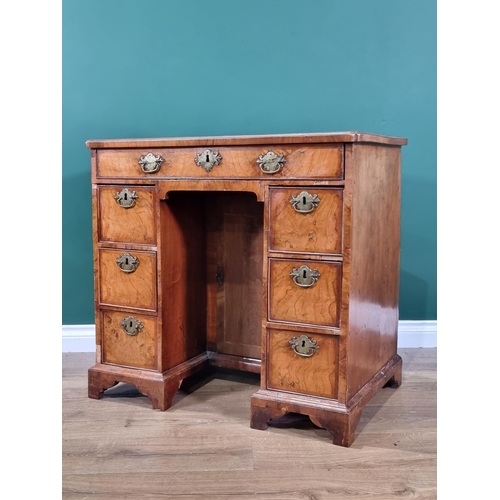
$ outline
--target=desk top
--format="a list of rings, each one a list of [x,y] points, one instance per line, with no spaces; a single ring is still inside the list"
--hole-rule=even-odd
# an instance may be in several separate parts
[[[130,148],[175,147],[208,146],[252,145],[267,144],[293,144],[316,143],[338,143],[343,142],[374,143],[399,146],[407,144],[407,138],[394,137],[368,133],[349,131],[351,132],[322,133],[300,134],[268,135],[213,136],[201,137],[182,137],[158,138],[87,140],[86,146],[93,149]]]

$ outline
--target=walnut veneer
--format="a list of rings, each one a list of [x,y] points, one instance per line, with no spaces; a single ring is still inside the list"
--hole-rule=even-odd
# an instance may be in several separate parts
[[[400,154],[406,139],[353,132],[340,133],[87,141],[92,163],[96,333],[96,364],[89,369],[89,398],[101,398],[105,390],[119,382],[131,383],[151,399],[153,408],[167,410],[183,380],[208,365],[261,372],[261,388],[251,397],[251,427],[264,430],[272,419],[291,411],[308,415],[315,424],[330,431],[335,444],[351,446],[363,406],[384,386],[401,384],[401,360],[397,353],[400,216]]]

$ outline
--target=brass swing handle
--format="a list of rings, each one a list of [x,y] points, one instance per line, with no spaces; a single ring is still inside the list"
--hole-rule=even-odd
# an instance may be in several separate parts
[[[265,154],[259,156],[256,162],[263,173],[270,174],[274,174],[278,172],[282,169],[286,162],[286,160],[283,154],[277,154],[273,151],[269,151]]]
[[[283,154],[277,154],[272,151],[268,151],[267,153],[259,156],[256,162],[263,173],[270,174],[274,174],[280,171],[287,162]],[[209,149],[205,150],[197,154],[194,159],[195,163],[199,166],[210,172],[215,165],[219,165],[222,159],[221,154],[217,151],[213,151]],[[140,157],[138,162],[144,173],[151,174],[159,171],[164,159],[160,154],[156,155],[149,151],[146,155]]]
[[[149,151],[146,155],[140,157],[138,162],[142,169],[144,173],[151,174],[157,172],[160,168],[164,160],[159,154],[157,155]]]
[[[273,174],[281,170],[286,162],[286,160],[283,154],[277,154],[272,151],[268,151],[267,153],[259,156],[256,162],[263,173],[269,174]],[[222,156],[218,151],[214,151],[206,148],[205,150],[197,154],[194,159],[195,164],[203,168],[208,172],[210,172],[214,166],[219,165],[222,160]]]
[[[292,347],[293,351],[300,356],[305,357],[309,357],[313,356],[319,347],[316,340],[310,338],[306,335],[301,335],[298,337],[294,337],[288,342]]]

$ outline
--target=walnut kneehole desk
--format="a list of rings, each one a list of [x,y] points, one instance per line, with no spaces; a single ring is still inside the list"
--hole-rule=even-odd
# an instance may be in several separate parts
[[[97,399],[118,382],[130,383],[151,400],[153,408],[167,411],[184,378],[209,365],[261,373],[261,387],[251,398],[250,427],[265,430],[271,420],[291,411],[308,415],[314,424],[329,431],[336,445],[351,446],[363,406],[385,385],[398,386],[401,382],[402,360],[397,354],[400,230],[400,156],[407,139],[355,132],[339,133],[86,141],[91,150],[95,278],[96,364],[89,369],[89,397]]]

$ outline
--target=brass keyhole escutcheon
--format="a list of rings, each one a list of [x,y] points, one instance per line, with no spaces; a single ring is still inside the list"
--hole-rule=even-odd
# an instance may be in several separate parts
[[[319,347],[316,340],[310,338],[306,335],[302,335],[298,337],[293,337],[289,342],[293,349],[295,353],[303,357],[311,357],[316,351]]]
[[[300,213],[305,214],[309,213],[316,209],[321,200],[320,199],[317,194],[312,195],[306,191],[303,191],[298,194],[291,197],[290,202],[295,210]]]
[[[116,200],[117,204],[126,209],[131,208],[135,205],[138,198],[136,191],[131,191],[125,187],[122,191],[116,193],[114,199]]]
[[[281,170],[286,162],[286,160],[283,154],[279,154],[279,155],[272,151],[268,151],[265,155],[259,155],[257,162],[261,171],[267,174],[272,174],[276,173]]]
[[[290,275],[296,285],[303,287],[310,287],[314,285],[320,277],[320,272],[316,269],[311,269],[308,265],[303,265],[298,268],[293,268]]]
[[[210,172],[214,166],[219,164],[222,159],[222,157],[219,152],[210,150],[211,149],[207,149],[202,152],[197,154],[194,159],[195,163],[199,166],[203,168],[208,172]]]
[[[129,253],[125,253],[116,259],[116,262],[121,271],[127,273],[131,273],[135,271],[139,265],[140,261],[137,257],[133,256]]]
[[[143,326],[142,322],[140,320],[136,320],[133,316],[128,316],[130,317],[123,318],[121,322],[121,325],[127,334],[132,336],[138,334],[140,330],[142,330]]]
[[[143,172],[148,173],[153,173],[157,172],[160,168],[164,160],[160,155],[155,155],[149,151],[145,156],[141,156],[138,162]]]

